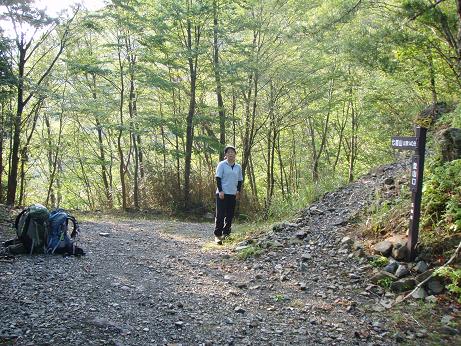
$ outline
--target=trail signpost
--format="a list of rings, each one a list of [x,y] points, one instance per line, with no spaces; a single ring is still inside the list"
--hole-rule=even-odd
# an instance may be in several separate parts
[[[415,154],[412,158],[410,184],[410,189],[412,192],[412,198],[408,240],[407,245],[409,252],[409,260],[413,260],[416,254],[415,250],[418,239],[420,214],[421,210],[422,188],[424,164],[426,140],[427,128],[416,126],[416,137],[392,137],[392,147],[396,149],[407,150],[414,150]]]

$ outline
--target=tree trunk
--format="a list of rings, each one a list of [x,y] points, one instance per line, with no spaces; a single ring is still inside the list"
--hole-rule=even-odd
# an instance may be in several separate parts
[[[134,154],[134,166],[133,189],[133,201],[135,210],[140,210],[140,200],[139,177],[139,157],[138,138],[136,122],[137,114],[135,80],[135,69],[137,57],[134,53],[134,47],[131,38],[127,32],[125,39],[125,45],[127,52],[127,57],[130,79],[129,102],[128,102],[130,118],[130,131],[132,139]]]
[[[265,211],[267,212],[270,205],[270,190],[272,177],[271,174],[271,150],[272,144],[271,146],[272,136],[272,123],[270,123],[268,131],[266,136],[267,138],[267,144],[266,151],[267,149],[266,158],[266,190],[265,207]],[[265,217],[269,216],[266,213]]]
[[[174,132],[175,140],[174,144],[175,152],[176,170],[175,174],[176,182],[176,190],[181,192],[181,179],[179,147],[179,139],[178,132],[176,131]],[[177,118],[177,114],[181,112],[180,106],[181,104],[181,95],[179,87],[178,90],[178,105],[177,107],[175,89],[173,86],[172,91],[172,106],[173,108],[174,124],[176,128],[178,125]],[[170,82],[174,82],[173,77],[171,73],[171,69],[169,69],[169,74]],[[166,167],[165,153],[164,158],[164,172]],[[160,104],[160,112],[162,112],[161,103]],[[162,129],[163,132],[163,126]],[[164,177],[165,179],[165,174]]]
[[[19,158],[20,138],[21,131],[22,115],[24,108],[24,73],[26,58],[26,49],[23,48],[24,42],[22,37],[22,41],[18,45],[19,56],[18,67],[17,99],[17,107],[16,116],[14,117],[13,128],[14,129],[11,156],[11,164],[8,179],[7,201],[7,205],[12,206],[15,204],[17,184]]]
[[[20,178],[20,188],[19,201],[19,205],[23,205],[24,200],[25,188],[25,166],[28,159],[28,153],[29,145],[31,141],[33,134],[35,130],[39,115],[39,111],[40,111],[43,99],[39,99],[32,109],[31,114],[34,114],[32,123],[32,127],[28,136],[27,136],[25,145],[21,149],[21,155]]]
[[[48,164],[49,174],[50,174],[48,190],[46,199],[45,206],[49,207],[48,204],[51,198],[51,205],[53,208],[56,207],[56,199],[55,194],[53,190],[53,185],[52,181],[54,178],[54,174],[56,166],[53,162],[52,139],[51,136],[51,127],[48,115],[45,115],[45,123],[47,131],[48,139],[48,146],[47,150]],[[57,160],[54,162],[57,163]]]
[[[163,169],[162,170],[162,180],[166,180],[167,166],[167,162],[166,147],[167,149],[166,142],[166,135],[163,123],[160,126],[160,132],[162,140],[162,156],[163,160],[162,165]],[[159,102],[159,113],[162,119],[162,123],[164,117],[162,103],[160,99]],[[175,114],[175,108],[173,105],[173,114]],[[174,96],[174,91],[173,93],[173,98]]]
[[[255,135],[255,119],[257,107],[258,87],[258,70],[250,70],[248,77],[248,90],[247,94],[244,94],[245,102],[244,136],[242,143],[243,147],[242,164],[242,170],[243,178],[245,179],[246,170],[249,163],[249,159],[251,150],[252,149]],[[253,31],[252,54],[256,54],[256,67],[259,59],[258,55],[259,51],[258,43],[259,41],[260,32],[256,30]],[[254,87],[254,95],[252,98],[253,92]]]
[[[351,100],[351,130],[350,145],[349,168],[348,177],[348,181],[351,182],[354,180],[354,174],[355,162],[357,154],[357,130],[358,126],[356,110],[353,103],[352,98]]]
[[[345,121],[340,125],[339,134],[339,143],[337,149],[334,165],[333,163],[333,172],[337,171],[336,170],[337,165],[339,161],[342,145],[344,138],[344,130],[346,125],[346,121]]]
[[[137,130],[135,125],[136,111],[136,101],[134,79],[134,73],[132,70],[130,73],[130,82],[129,105],[129,109],[131,121],[131,130],[133,145],[135,162],[134,163],[134,184],[133,189],[134,197],[134,206],[135,210],[139,210],[140,206],[139,179],[139,152],[137,139]],[[133,68],[133,66],[130,67]]]
[[[254,171],[254,167],[251,154],[250,155],[248,159],[248,180],[250,184],[251,189],[254,201],[256,201],[258,204],[258,196],[256,181]]]
[[[254,141],[255,135],[255,122],[257,103],[258,83],[258,79],[256,74],[250,73],[249,80],[249,87],[248,94],[245,101],[245,112],[244,129],[245,127],[243,142],[242,172],[244,179],[245,179],[246,172],[249,161],[250,156]],[[253,90],[254,86],[254,95],[252,99]]]
[[[141,185],[140,191],[141,199],[142,203],[145,203],[143,202],[146,196],[145,185],[145,179],[144,160],[142,143],[141,134],[137,134],[137,148],[139,164],[140,183]]]
[[[232,91],[232,115],[233,133],[233,141],[232,143],[235,148],[236,142],[236,120],[235,115],[237,103],[237,96],[234,89]]]
[[[190,92],[189,112],[187,116],[186,143],[184,173],[184,206],[185,210],[189,210],[190,196],[190,185],[191,163],[192,154],[193,138],[193,119],[195,111],[195,106],[196,78],[194,69],[192,67],[191,71]]]
[[[189,18],[187,21],[187,48],[189,55],[188,59],[190,78],[190,89],[189,108],[186,123],[187,124],[186,131],[185,165],[184,166],[184,209],[189,211],[190,205],[190,185],[191,165],[193,142],[194,133],[193,122],[196,105],[196,87],[197,71],[198,53],[193,51],[193,47],[197,50],[200,38],[200,27],[194,26],[194,46],[192,40],[192,25]]]
[[[275,103],[274,90],[272,81],[270,81],[270,91],[269,114],[269,128],[267,136],[267,172],[266,201],[266,212],[268,212],[271,204],[273,195],[275,182],[274,173],[275,154],[275,150],[277,135],[277,123],[275,117],[274,109]],[[265,216],[268,217],[268,215]]]
[[[282,157],[282,153],[280,143],[280,133],[277,137],[277,154],[279,162],[280,176],[280,185],[282,193],[282,198],[285,199],[286,195],[290,195],[290,190],[288,178],[286,171],[285,165],[284,165]]]
[[[323,124],[321,136],[320,141],[320,145],[317,151],[315,149],[315,142],[313,142],[313,148],[312,169],[312,178],[314,182],[318,182],[319,178],[319,168],[320,160],[325,149],[328,135],[331,110],[332,101],[334,88],[334,81],[333,77],[330,81],[328,92],[328,101],[327,112],[326,117]],[[336,68],[336,61],[333,68],[333,74]],[[312,128],[312,134],[316,130]]]
[[[1,103],[0,125],[0,203],[3,203],[3,185],[2,181],[4,168],[3,161],[3,156],[4,152],[3,150],[5,127],[5,119],[6,115],[5,108],[5,102]]]
[[[435,78],[435,72],[433,62],[432,52],[430,50],[428,53],[428,60],[430,79],[430,86],[432,97],[432,103],[435,105],[437,102],[437,96]]]
[[[59,121],[59,130],[57,143],[53,159],[52,147],[51,132],[51,128],[49,120],[47,116],[45,118],[46,125],[48,130],[49,144],[50,148],[49,149],[49,156],[50,174],[50,178],[47,196],[45,204],[47,207],[51,196],[51,201],[52,207],[57,207],[56,202],[56,196],[53,187],[53,185],[56,179],[56,173],[58,168],[60,151],[62,137],[63,123],[63,113],[61,113]]]
[[[108,172],[106,164],[105,152],[103,140],[103,136],[102,125],[100,121],[99,113],[95,113],[95,120],[98,136],[99,158],[101,166],[101,171],[103,182],[105,195],[108,209],[113,209],[113,198],[111,185],[108,178]],[[95,101],[97,99],[96,86],[96,74],[92,73],[92,83],[91,87],[92,91],[92,96]]]
[[[457,43],[457,54],[458,70],[458,75],[460,80],[461,78],[461,0],[457,0],[456,2],[457,6],[458,24]]]
[[[94,210],[94,204],[93,200],[94,200],[92,196],[91,185],[88,178],[85,170],[85,166],[81,157],[80,152],[79,154],[79,162],[82,173],[82,178],[86,191],[88,201],[88,205],[90,209],[90,210]]]
[[[124,124],[123,116],[124,96],[124,72],[122,59],[121,54],[121,48],[120,35],[118,38],[118,53],[120,80],[120,94],[119,113],[119,117],[120,121],[118,134],[117,141],[117,148],[119,156],[120,163],[119,164],[119,169],[122,197],[121,195],[122,206],[122,210],[127,211],[126,181],[125,183],[125,161],[123,149],[122,144],[123,128]]]
[[[213,63],[214,71],[216,86],[216,92],[218,108],[220,129],[220,143],[223,148],[226,143],[225,128],[225,112],[223,100],[222,95],[222,89],[220,72],[219,59],[218,34],[218,9],[217,0],[213,0],[213,16],[214,20],[213,33],[213,47],[214,51],[213,58]],[[224,154],[222,150],[220,150],[219,157],[220,162],[224,158]]]

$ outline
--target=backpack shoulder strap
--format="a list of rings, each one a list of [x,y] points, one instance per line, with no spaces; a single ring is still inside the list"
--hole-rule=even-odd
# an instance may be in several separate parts
[[[70,220],[73,224],[73,230],[71,234],[70,235],[71,238],[75,238],[79,233],[79,225],[75,217],[68,215],[68,220]]]
[[[29,209],[30,208],[26,208],[20,212],[17,216],[15,220],[14,227],[17,231],[19,226],[19,221],[22,215],[24,215]]]
[[[23,239],[25,236],[28,230],[30,221],[30,216],[31,215],[27,214],[30,210],[29,206],[28,208],[26,208],[16,217],[14,226],[17,231],[17,235],[19,239]],[[25,215],[25,219],[22,228],[22,230],[19,229],[19,226],[20,220],[23,215]]]

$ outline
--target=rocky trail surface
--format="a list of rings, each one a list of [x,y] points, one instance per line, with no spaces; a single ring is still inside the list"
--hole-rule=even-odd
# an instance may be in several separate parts
[[[369,204],[376,187],[383,184],[383,180],[404,168],[399,165],[385,167],[336,192],[328,194],[304,211],[291,223],[282,224],[258,238],[241,243],[237,252],[233,246],[219,246],[210,245],[213,225],[209,223],[193,223],[159,220],[152,221],[126,220],[82,222],[82,246],[88,253],[82,258],[43,255],[21,256],[0,261],[0,344],[29,345],[277,345],[295,344],[300,345],[393,345],[399,341],[378,303],[383,298],[370,287],[367,274],[371,269],[367,261],[353,256],[343,232],[356,215]],[[242,260],[237,255],[238,251],[247,251],[257,245],[262,254]],[[401,338],[409,343],[424,344],[425,333],[416,331],[411,338]],[[5,240],[9,234],[1,230],[0,240]]]

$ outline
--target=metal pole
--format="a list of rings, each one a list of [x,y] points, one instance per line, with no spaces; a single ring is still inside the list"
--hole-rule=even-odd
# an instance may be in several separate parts
[[[416,136],[418,139],[418,145],[415,151],[416,156],[412,162],[412,177],[409,179],[416,178],[416,188],[412,194],[412,201],[410,223],[410,231],[407,245],[409,252],[409,260],[412,261],[416,256],[415,248],[418,241],[419,224],[421,209],[422,189],[424,165],[425,151],[427,129],[416,126]],[[416,177],[413,177],[413,172],[416,172]],[[414,167],[415,163],[417,167]]]

